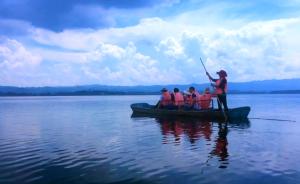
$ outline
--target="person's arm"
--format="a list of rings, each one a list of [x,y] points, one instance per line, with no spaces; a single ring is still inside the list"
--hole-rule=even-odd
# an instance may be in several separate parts
[[[217,80],[218,79],[213,79],[207,71],[206,74],[211,81],[216,82]]]

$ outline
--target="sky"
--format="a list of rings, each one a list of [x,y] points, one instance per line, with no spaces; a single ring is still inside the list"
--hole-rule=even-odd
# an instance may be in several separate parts
[[[260,80],[300,78],[300,0],[203,0],[51,0],[0,0],[0,86],[62,86],[95,84],[110,85],[137,85],[206,83],[208,80],[200,61],[201,57],[211,75],[217,77],[215,72],[221,69],[227,70],[229,81],[240,82]]]

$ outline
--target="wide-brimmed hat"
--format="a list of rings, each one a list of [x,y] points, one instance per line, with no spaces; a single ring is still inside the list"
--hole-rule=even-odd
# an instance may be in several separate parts
[[[221,70],[217,72],[216,73],[222,77],[227,77],[227,74],[225,70]]]

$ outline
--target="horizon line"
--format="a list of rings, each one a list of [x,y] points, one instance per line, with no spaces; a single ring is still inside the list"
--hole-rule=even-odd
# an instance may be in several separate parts
[[[195,83],[177,84],[155,84],[143,85],[139,84],[133,85],[116,85],[98,84],[81,84],[67,85],[63,85],[59,86],[57,85],[49,86],[51,85],[37,86],[23,86],[5,85],[0,85],[0,87],[5,87],[24,88],[45,88],[49,87],[51,88],[68,87],[72,87],[91,86],[100,86],[119,87],[137,87],[142,86],[140,87],[158,86],[163,86],[186,85],[201,85],[208,84],[211,82],[208,82],[204,83]],[[230,83],[246,83],[257,82],[274,81],[293,80],[300,80],[300,78],[288,78],[284,79],[275,79],[257,80],[241,82],[227,82]]]

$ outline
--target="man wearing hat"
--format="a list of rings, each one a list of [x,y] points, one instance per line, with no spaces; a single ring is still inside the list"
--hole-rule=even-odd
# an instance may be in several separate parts
[[[213,85],[215,88],[215,92],[217,96],[218,100],[218,109],[221,110],[222,108],[222,103],[224,107],[225,112],[226,111],[228,111],[227,100],[226,96],[227,90],[227,78],[226,80],[227,75],[226,71],[222,70],[215,72],[219,75],[219,79],[213,79],[207,71],[206,74],[209,78],[212,81],[216,83]]]

